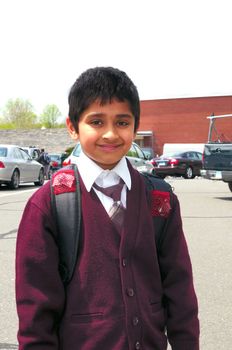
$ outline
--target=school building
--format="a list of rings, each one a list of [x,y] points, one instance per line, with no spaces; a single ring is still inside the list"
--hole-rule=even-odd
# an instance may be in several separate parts
[[[141,147],[151,147],[155,154],[162,154],[164,143],[203,143],[207,142],[208,135],[209,121],[206,117],[212,115],[232,114],[232,96],[215,96],[213,97],[204,97],[184,98],[168,99],[146,100],[141,100],[141,117],[140,126],[137,134],[136,141]],[[231,128],[231,122],[228,118],[224,123],[228,123],[228,128]]]

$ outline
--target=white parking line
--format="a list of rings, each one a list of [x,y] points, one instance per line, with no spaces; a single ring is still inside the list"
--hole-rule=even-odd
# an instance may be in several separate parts
[[[29,192],[32,192],[36,190],[34,189],[29,189],[27,190],[22,191],[18,191],[11,193],[0,193],[0,198],[6,197],[8,196],[17,195]]]

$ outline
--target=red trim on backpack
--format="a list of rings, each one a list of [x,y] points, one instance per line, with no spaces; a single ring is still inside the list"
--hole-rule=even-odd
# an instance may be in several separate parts
[[[64,169],[66,170],[59,171],[53,175],[52,182],[52,186],[54,189],[54,194],[57,195],[64,193],[73,192],[77,191],[76,190],[76,186],[75,175],[74,170],[70,169]]]
[[[152,216],[159,216],[167,218],[169,213],[171,209],[170,200],[170,193],[156,190],[152,190],[151,193],[151,210]]]

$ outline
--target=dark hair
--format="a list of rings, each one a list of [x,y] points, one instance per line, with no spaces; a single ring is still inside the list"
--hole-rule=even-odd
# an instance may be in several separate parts
[[[135,120],[135,131],[138,129],[140,116],[140,105],[138,92],[136,87],[126,73],[115,68],[109,67],[95,67],[87,70],[80,75],[71,88],[68,96],[69,110],[69,117],[75,129],[78,130],[78,123],[80,116],[91,104],[97,100],[103,105],[115,99],[122,102],[124,101],[128,102],[130,108]]]

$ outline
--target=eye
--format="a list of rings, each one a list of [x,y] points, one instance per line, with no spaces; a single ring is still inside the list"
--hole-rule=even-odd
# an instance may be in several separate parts
[[[103,121],[99,119],[94,119],[90,121],[90,124],[94,126],[99,126],[103,124]]]
[[[125,127],[129,125],[130,123],[128,121],[122,120],[120,122],[119,120],[117,124],[120,126]]]

